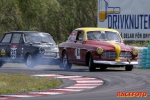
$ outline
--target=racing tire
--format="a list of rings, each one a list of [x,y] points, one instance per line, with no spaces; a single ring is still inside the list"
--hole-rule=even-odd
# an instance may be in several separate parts
[[[26,58],[26,64],[28,68],[34,68],[36,65],[34,61],[33,56],[30,54],[28,54]]]
[[[132,71],[133,67],[133,65],[127,65],[126,67],[125,65],[125,70],[128,71]]]
[[[96,67],[94,63],[93,64],[93,60],[92,55],[90,55],[88,64],[89,68],[89,71],[92,72],[96,70]]]
[[[65,52],[63,52],[62,59],[59,65],[59,67],[66,70],[70,70],[72,66],[72,65],[73,64],[69,63],[67,53]]]

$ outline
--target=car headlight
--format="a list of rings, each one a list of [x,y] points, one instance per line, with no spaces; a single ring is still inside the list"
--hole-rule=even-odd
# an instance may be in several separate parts
[[[137,49],[133,49],[132,52],[133,55],[138,55],[138,50]]]
[[[96,51],[98,54],[102,54],[103,53],[103,49],[100,47],[99,46],[96,50]]]
[[[41,48],[39,48],[39,52],[42,54],[46,53],[45,52],[45,49]]]
[[[59,52],[59,50],[60,49],[56,48],[51,49],[55,52]]]

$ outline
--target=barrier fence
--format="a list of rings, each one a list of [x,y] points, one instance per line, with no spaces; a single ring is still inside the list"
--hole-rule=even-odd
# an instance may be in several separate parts
[[[138,51],[138,65],[134,65],[134,67],[139,68],[150,68],[150,45],[147,47],[135,47]]]

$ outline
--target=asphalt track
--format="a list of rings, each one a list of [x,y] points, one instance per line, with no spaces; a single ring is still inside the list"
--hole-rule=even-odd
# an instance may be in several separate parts
[[[0,69],[0,73],[21,73],[29,75],[41,75],[54,74],[59,75],[74,76],[78,76],[94,78],[103,80],[103,85],[97,86],[99,87],[89,89],[82,91],[70,93],[55,95],[51,95],[41,96],[26,98],[14,98],[11,100],[121,100],[150,100],[150,69],[133,69],[133,71],[125,71],[122,69],[110,69],[103,71],[98,70],[95,72],[89,72],[87,68],[85,67],[74,67],[70,70],[68,71],[58,68],[58,66],[52,66],[54,67],[48,66],[43,66],[37,67],[33,69],[28,69],[25,67],[20,66],[16,67],[17,66],[13,67],[5,66],[1,68]],[[122,93],[136,92],[145,92],[149,95],[146,98],[142,97],[117,97],[117,93],[119,92]],[[71,80],[62,79],[64,83],[60,87],[68,87],[73,85],[74,83],[75,85],[75,81]]]

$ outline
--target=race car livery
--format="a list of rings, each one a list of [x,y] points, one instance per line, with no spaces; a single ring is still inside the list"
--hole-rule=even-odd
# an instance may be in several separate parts
[[[88,65],[89,69],[89,71],[96,71],[94,70],[98,67],[101,69],[105,69],[108,67],[125,67],[126,72],[127,71],[131,71],[133,69],[133,65],[138,64],[137,60],[138,52],[134,47],[130,46],[124,44],[123,40],[120,35],[118,31],[114,29],[102,28],[88,27],[84,27],[86,28],[78,28],[72,31],[67,41],[60,44],[59,45],[59,53],[61,60],[60,68],[70,69],[72,65],[72,64],[83,65]]]
[[[38,64],[58,64],[60,60],[59,59],[58,47],[52,37],[49,33],[34,31],[11,31],[13,32],[8,32],[2,35],[0,42],[0,67],[2,67],[4,63],[8,63],[6,62],[13,63],[26,63],[28,67],[32,68]]]

